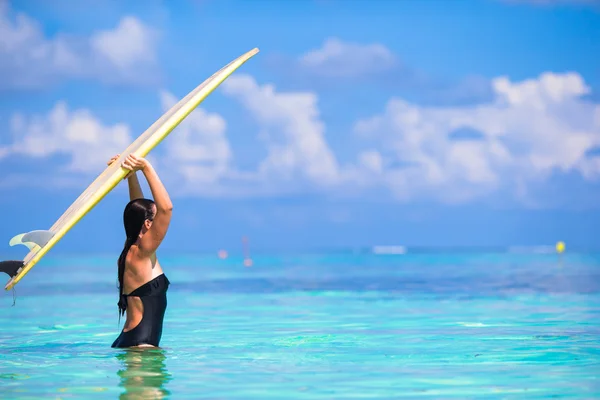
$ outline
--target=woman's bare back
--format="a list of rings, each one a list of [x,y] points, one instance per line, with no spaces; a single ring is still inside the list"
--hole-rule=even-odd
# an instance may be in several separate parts
[[[139,287],[164,273],[158,261],[155,252],[148,256],[141,251],[137,245],[133,245],[130,250],[127,256],[123,284],[124,282],[123,294],[129,294]],[[128,298],[128,306],[126,312],[126,319],[123,331],[128,331],[135,328],[141,321],[143,314],[143,305],[139,297],[132,296]]]

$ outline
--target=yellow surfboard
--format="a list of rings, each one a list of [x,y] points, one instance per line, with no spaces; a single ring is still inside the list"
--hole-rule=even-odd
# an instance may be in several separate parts
[[[11,245],[22,244],[28,247],[30,251],[23,260],[0,262],[0,271],[8,274],[10,278],[4,289],[9,290],[15,286],[42,258],[55,245],[130,172],[121,166],[122,161],[131,153],[144,158],[157,145],[212,92],[230,75],[259,51],[257,47],[234,60],[211,76],[171,108],[143,133],[126,149],[120,155],[119,159],[106,168],[70,206],[48,231],[35,231],[17,235],[10,240]]]

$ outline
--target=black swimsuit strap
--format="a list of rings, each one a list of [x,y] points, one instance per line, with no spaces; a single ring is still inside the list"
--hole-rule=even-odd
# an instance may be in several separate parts
[[[166,291],[170,282],[169,282],[164,273],[159,275],[153,279],[140,286],[128,294],[121,294],[125,297],[132,296],[139,297],[150,296],[155,292],[159,292]]]

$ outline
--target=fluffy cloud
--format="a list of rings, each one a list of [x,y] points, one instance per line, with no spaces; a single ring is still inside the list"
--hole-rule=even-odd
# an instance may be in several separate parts
[[[140,62],[153,62],[155,56],[153,38],[152,32],[137,19],[129,16],[122,19],[117,27],[113,30],[103,31],[95,33],[90,39],[90,44],[94,53],[104,57],[120,70],[126,70],[136,66]]]
[[[523,191],[528,181],[543,180],[555,172],[577,171],[588,179],[597,179],[600,175],[600,164],[597,157],[590,156],[589,152],[600,144],[600,106],[581,98],[590,91],[580,76],[574,73],[562,74],[545,73],[538,78],[515,83],[504,77],[495,78],[492,83],[495,96],[492,102],[472,107],[425,107],[409,103],[399,98],[390,99],[383,113],[358,122],[354,128],[363,140],[378,144],[385,161],[381,181],[402,198],[424,195],[447,201],[464,201],[493,191],[503,186],[511,186],[516,191]]]
[[[243,171],[236,168],[231,148],[226,135],[227,124],[223,117],[200,108],[195,109],[164,142],[159,151],[163,154],[158,160],[161,172],[168,175],[177,194],[208,196],[237,196],[262,195],[301,190],[309,185],[326,186],[338,183],[341,179],[338,164],[325,139],[323,122],[320,120],[316,94],[308,92],[279,92],[271,85],[260,85],[248,74],[229,77],[222,86],[223,92],[241,102],[256,120],[262,131],[262,138],[267,149],[267,156],[260,162],[257,170]],[[33,157],[44,157],[55,154],[64,154],[72,159],[65,172],[97,173],[111,155],[121,151],[133,140],[126,125],[105,126],[87,110],[69,111],[65,103],[58,103],[47,115],[27,117],[17,115],[13,117],[12,130],[14,141],[10,146],[0,147],[0,158],[17,154]],[[160,93],[160,101],[165,112],[180,100],[167,91]]]
[[[231,170],[232,152],[227,138],[225,134],[226,128],[226,122],[223,117],[215,113],[210,113],[201,108],[196,108],[176,129],[177,131],[167,139],[165,144],[166,152],[166,159],[170,161],[168,167],[175,170],[183,179],[188,191],[205,191],[214,190],[214,187],[207,187],[207,185],[214,185],[227,176]],[[168,92],[161,92],[161,99],[162,107],[165,112],[180,100]]]
[[[396,67],[399,63],[396,57],[388,48],[381,44],[376,43],[364,44],[345,42],[337,38],[330,38],[326,40],[321,48],[312,50],[300,57],[299,61],[301,66],[312,71],[313,73],[329,77],[357,77],[372,74],[382,73]]]
[[[34,88],[49,84],[69,77],[76,78],[97,79],[107,83],[140,83],[152,79],[156,72],[155,49],[156,33],[136,18],[129,16],[122,18],[114,29],[94,32],[89,37],[73,37],[61,34],[51,38],[45,36],[39,22],[20,12],[13,12],[9,7],[7,2],[0,1],[0,89]]]
[[[226,132],[226,122],[220,115],[197,108],[178,126],[177,131],[167,139],[164,145],[166,152],[165,159],[174,161],[163,167],[177,183],[177,192],[181,194],[205,196],[261,196],[302,191],[310,186],[325,187],[336,184],[341,181],[339,166],[325,139],[324,124],[320,119],[316,94],[308,92],[279,92],[272,84],[259,85],[253,77],[243,74],[237,74],[227,79],[221,86],[222,92],[240,102],[256,121],[261,132],[260,138],[267,150],[266,158],[260,160],[256,170],[240,170],[236,165]],[[161,96],[164,112],[178,101],[172,94],[164,92]]]
[[[71,111],[64,102],[59,102],[45,115],[36,115],[29,117],[18,114],[14,115],[11,121],[11,131],[14,141],[6,147],[0,147],[0,159],[12,155],[19,155],[37,158],[42,158],[55,154],[61,154],[69,156],[71,160],[65,167],[65,172],[74,173],[94,173],[100,171],[111,156],[123,150],[132,140],[129,127],[124,124],[105,125],[94,116],[89,110],[81,109]]]
[[[232,76],[221,85],[222,92],[241,103],[257,122],[267,154],[256,170],[242,171],[236,167],[235,158],[226,135],[227,123],[221,115],[197,108],[176,129],[158,149],[164,155],[158,158],[161,174],[166,174],[174,193],[199,196],[263,196],[317,189],[342,194],[389,190],[400,200],[435,199],[445,202],[463,202],[508,190],[518,199],[531,202],[530,188],[537,187],[557,172],[567,175],[577,174],[586,180],[598,180],[600,176],[600,106],[586,99],[590,89],[577,73],[560,74],[546,73],[534,79],[515,82],[500,76],[491,82],[495,94],[492,101],[474,106],[423,106],[398,98],[390,99],[381,113],[356,122],[354,130],[361,149],[349,164],[341,164],[328,145],[316,94],[309,92],[283,92],[268,84],[261,85],[252,77],[245,74]],[[64,154],[72,157],[65,170],[72,172],[96,174],[108,157],[126,147],[133,139],[127,126],[122,124],[105,125],[87,110],[70,111],[64,103],[58,103],[46,116],[14,116],[12,122],[13,143],[0,148],[0,159],[16,154],[31,157]],[[164,112],[179,99],[164,91],[160,96]],[[62,181],[68,181],[73,174],[60,173]]]
[[[268,151],[268,156],[261,164],[258,172],[262,179],[274,183],[290,182],[299,178],[320,185],[330,185],[339,179],[338,164],[324,137],[325,126],[320,119],[316,94],[309,92],[278,92],[273,85],[267,84],[261,86],[249,75],[237,75],[231,77],[223,83],[223,92],[241,102],[252,114],[263,130],[263,135]]]
[[[58,102],[47,114],[27,116],[19,114],[13,115],[10,126],[12,141],[8,146],[0,146],[0,160],[14,156],[21,156],[41,160],[58,155],[63,156],[67,161],[56,169],[46,170],[37,169],[35,174],[19,173],[15,172],[3,175],[0,181],[0,186],[43,185],[69,186],[74,185],[79,187],[102,171],[110,157],[123,151],[141,132],[132,135],[129,126],[123,123],[106,125],[88,109],[70,110],[65,102]],[[216,195],[225,194],[220,181],[233,173],[231,165],[232,155],[228,140],[225,135],[226,122],[220,115],[197,108],[182,122],[158,150],[164,155],[155,159],[154,152],[147,157],[160,166],[161,173],[169,176],[174,192],[187,194]],[[158,96],[165,112],[179,100],[170,93],[163,90]]]
[[[325,40],[319,48],[311,49],[296,59],[288,60],[284,57],[275,57],[274,66],[290,80],[301,82],[309,87],[327,87],[344,82],[351,82],[354,86],[365,84],[374,85],[410,96],[424,102],[439,104],[461,104],[479,102],[491,98],[491,88],[489,80],[480,76],[467,76],[459,82],[451,82],[439,79],[403,63],[400,57],[382,43],[367,43],[349,42],[333,36]]]

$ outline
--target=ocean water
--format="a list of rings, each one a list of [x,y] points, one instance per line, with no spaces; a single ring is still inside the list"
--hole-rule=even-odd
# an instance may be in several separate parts
[[[486,398],[600,398],[600,254],[540,254],[489,252],[416,253],[400,255],[381,255],[346,252],[316,254],[256,255],[253,266],[245,268],[241,258],[220,259],[215,256],[158,256],[171,283],[161,348],[139,351],[110,349],[119,332],[117,308],[116,256],[48,256],[16,286],[16,299],[9,290],[0,296],[0,399],[132,398],[215,399]]]

